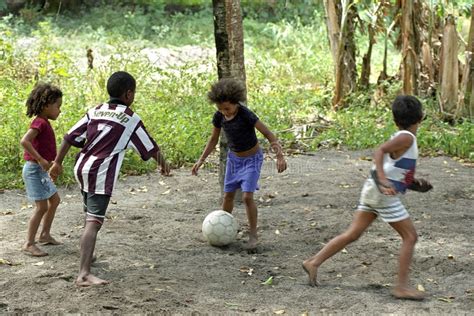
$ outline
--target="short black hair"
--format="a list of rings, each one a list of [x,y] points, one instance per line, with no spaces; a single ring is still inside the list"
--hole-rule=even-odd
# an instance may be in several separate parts
[[[392,104],[392,112],[395,123],[400,127],[405,129],[416,123],[420,122],[423,118],[423,114],[422,105],[420,101],[416,97],[409,95],[401,95],[397,96]]]
[[[218,81],[211,86],[211,90],[208,92],[208,98],[211,103],[218,103],[229,102],[235,104],[246,101],[246,90],[245,86],[243,82],[239,80],[231,78],[223,78]]]
[[[27,116],[30,117],[41,114],[42,110],[47,106],[54,103],[58,99],[62,97],[63,95],[62,91],[57,87],[53,85],[46,83],[38,83],[33,89],[30,94],[26,102],[27,112]]]
[[[134,77],[128,73],[124,71],[119,71],[112,74],[109,78],[107,82],[107,91],[110,97],[119,98],[123,96],[128,90],[135,91],[136,87],[136,82]]]

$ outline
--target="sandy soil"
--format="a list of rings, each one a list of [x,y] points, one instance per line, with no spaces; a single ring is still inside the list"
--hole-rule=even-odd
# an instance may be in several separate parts
[[[59,188],[62,199],[53,227],[53,234],[65,243],[60,246],[44,247],[51,255],[41,258],[28,257],[19,251],[26,234],[26,225],[32,210],[21,190],[7,191],[0,195],[0,313],[52,312],[67,313],[167,313],[179,314],[204,313],[327,314],[355,313],[404,315],[409,314],[471,314],[474,309],[474,266],[473,227],[474,169],[447,157],[421,158],[417,175],[428,178],[436,188],[426,195],[411,192],[403,199],[418,229],[419,237],[412,268],[412,284],[426,290],[428,297],[424,302],[402,301],[390,297],[390,286],[394,283],[400,239],[388,225],[379,220],[357,241],[328,261],[320,269],[320,288],[310,288],[301,265],[302,260],[321,248],[324,243],[347,227],[370,163],[365,159],[371,152],[322,151],[315,154],[289,158],[289,170],[283,174],[276,174],[273,162],[266,160],[258,194],[260,247],[257,254],[248,254],[244,249],[247,232],[245,212],[242,204],[236,206],[234,213],[243,229],[235,243],[225,248],[210,247],[201,235],[201,223],[208,212],[219,208],[219,190],[216,173],[209,169],[202,170],[199,177],[191,177],[189,169],[174,170],[174,177],[164,178],[157,174],[123,178],[119,183],[108,212],[108,218],[98,237],[98,259],[92,270],[99,276],[112,282],[106,286],[80,289],[73,284],[78,269],[80,236],[83,219],[78,188]],[[272,285],[261,284],[272,276]]]

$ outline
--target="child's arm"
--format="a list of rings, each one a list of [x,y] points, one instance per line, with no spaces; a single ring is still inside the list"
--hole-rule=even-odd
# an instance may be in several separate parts
[[[381,185],[379,188],[383,194],[390,195],[396,195],[397,191],[393,187],[386,177],[383,168],[383,158],[384,154],[389,154],[394,159],[398,158],[405,152],[410,148],[413,142],[413,138],[410,134],[403,133],[388,141],[379,146],[373,155],[378,179]]]
[[[51,168],[49,172],[51,178],[52,178],[54,182],[62,172],[62,163],[65,157],[71,146],[71,144],[67,142],[64,138],[61,144],[58,152]]]
[[[214,149],[218,142],[220,134],[220,128],[214,127],[212,131],[212,133],[206,146],[201,156],[197,162],[194,165],[192,169],[192,173],[193,175],[197,175],[199,169],[204,162],[205,160],[208,156]]]
[[[51,163],[42,157],[35,149],[32,144],[32,141],[38,136],[39,132],[37,129],[31,128],[30,128],[20,141],[20,143],[25,150],[35,159],[44,171],[48,171],[50,169]]]
[[[277,169],[279,173],[280,173],[286,170],[287,166],[287,164],[284,158],[282,149],[280,145],[276,136],[259,120],[255,123],[255,128],[261,133],[265,136],[270,143],[270,147],[273,152],[275,153],[277,160]]]

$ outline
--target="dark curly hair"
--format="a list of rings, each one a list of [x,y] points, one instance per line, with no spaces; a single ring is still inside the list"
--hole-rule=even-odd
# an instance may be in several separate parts
[[[215,104],[219,103],[228,102],[235,104],[246,101],[246,90],[245,85],[241,81],[231,78],[223,78],[218,81],[212,85],[210,90],[207,95],[210,102]]]
[[[41,114],[42,110],[47,106],[53,103],[58,99],[62,97],[63,95],[62,91],[57,87],[53,85],[45,83],[38,83],[31,92],[26,102],[27,111],[26,113],[28,117],[30,117]]]
[[[395,123],[401,128],[405,129],[416,123],[420,122],[423,118],[423,114],[422,105],[420,101],[416,97],[409,95],[401,95],[396,97],[396,98],[392,104],[392,112]]]

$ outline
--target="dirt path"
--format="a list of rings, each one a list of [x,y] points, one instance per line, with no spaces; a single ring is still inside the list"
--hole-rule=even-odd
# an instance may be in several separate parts
[[[378,220],[361,239],[323,265],[320,270],[320,288],[306,286],[306,275],[300,267],[303,259],[320,249],[323,244],[347,227],[371,162],[363,159],[371,152],[323,151],[311,156],[300,156],[289,159],[290,170],[278,176],[271,161],[266,161],[257,198],[259,206],[259,230],[261,245],[257,254],[250,255],[243,249],[247,228],[243,205],[238,205],[234,212],[243,230],[239,241],[224,249],[211,247],[204,241],[200,231],[202,220],[208,212],[218,208],[217,174],[204,169],[199,177],[192,177],[189,170],[176,170],[172,178],[164,178],[156,174],[127,178],[120,181],[108,213],[108,219],[97,240],[98,258],[93,271],[112,282],[108,287],[78,288],[72,284],[78,269],[80,233],[83,219],[77,188],[60,188],[62,200],[52,231],[65,245],[47,248],[51,256],[35,259],[18,252],[26,233],[26,225],[32,210],[27,204],[23,191],[8,191],[0,195],[0,258],[4,260],[0,267],[0,312],[123,313],[169,312],[174,313],[252,313],[321,314],[357,313],[380,314],[470,314],[474,309],[474,261],[473,232],[474,169],[446,157],[422,158],[417,172],[431,181],[436,189],[426,194],[409,193],[404,200],[419,233],[412,271],[412,283],[423,287],[430,294],[425,302],[398,301],[389,296],[389,288],[395,277],[400,239],[388,225]],[[270,276],[274,276],[272,285],[262,285]]]

